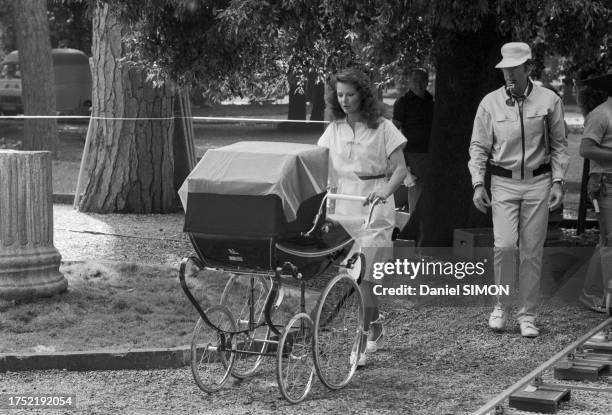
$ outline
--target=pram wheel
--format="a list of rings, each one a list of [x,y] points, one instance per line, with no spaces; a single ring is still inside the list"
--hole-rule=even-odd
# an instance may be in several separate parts
[[[247,276],[234,274],[229,279],[224,289],[221,299],[221,304],[229,309],[234,317],[237,330],[250,330],[236,335],[236,350],[250,353],[236,353],[231,374],[236,378],[243,379],[255,374],[264,358],[268,344],[265,340],[269,340],[270,330],[267,324],[250,331],[251,317],[253,325],[258,325],[265,321],[264,308],[270,289],[269,281],[266,276],[254,274]]]
[[[299,313],[293,317],[285,327],[278,346],[277,355],[277,379],[280,390],[283,396],[291,403],[297,403],[303,400],[308,394],[312,386],[315,372],[312,361],[313,355],[313,322],[309,315],[305,313]]]
[[[340,274],[332,279],[322,292],[315,310],[314,361],[316,370],[321,382],[331,389],[339,389],[349,383],[357,368],[357,353],[360,349],[362,341],[364,320],[364,305],[362,295],[358,285],[348,274]]]
[[[219,390],[227,379],[232,368],[235,354],[231,351],[236,346],[232,344],[233,338],[227,332],[236,331],[236,326],[233,318],[227,307],[217,305],[205,310],[206,317],[216,328],[211,327],[201,317],[195,326],[191,346],[191,370],[197,385],[204,391],[210,393]]]

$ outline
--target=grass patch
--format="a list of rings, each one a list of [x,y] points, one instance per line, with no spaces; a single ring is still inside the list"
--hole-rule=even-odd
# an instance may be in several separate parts
[[[98,350],[128,348],[172,347],[190,344],[192,331],[199,316],[180,288],[177,270],[169,267],[140,265],[129,263],[74,262],[62,265],[60,270],[67,278],[69,285],[67,292],[48,298],[12,302],[0,301],[0,353]],[[186,279],[189,287],[204,309],[220,302],[229,274],[217,271],[202,271]],[[274,323],[286,323],[292,314],[299,309],[299,299],[294,290],[288,287],[282,306],[273,316]],[[248,277],[235,285],[236,292],[231,295],[229,307],[234,315],[244,304],[239,292],[248,285]],[[311,300],[308,307],[315,305]]]
[[[94,350],[112,348],[172,347],[189,344],[191,332],[197,319],[195,310],[184,295],[179,285],[177,271],[168,267],[158,267],[129,264],[118,264],[86,262],[65,264],[61,268],[69,283],[68,291],[50,298],[43,298],[30,301],[4,302],[0,305],[0,352],[6,353],[13,352]],[[203,272],[196,278],[189,278],[189,285],[206,308],[221,294],[227,276],[221,273]]]

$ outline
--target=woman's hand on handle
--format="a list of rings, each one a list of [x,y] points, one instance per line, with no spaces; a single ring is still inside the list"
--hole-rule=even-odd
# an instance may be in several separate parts
[[[384,203],[386,200],[388,196],[384,195],[381,191],[373,191],[367,196],[365,202],[364,200],[363,206],[366,206],[374,202],[378,199],[382,201]]]

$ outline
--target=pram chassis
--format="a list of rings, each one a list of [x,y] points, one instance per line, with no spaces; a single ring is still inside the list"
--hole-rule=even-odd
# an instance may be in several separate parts
[[[364,318],[364,301],[358,285],[366,269],[365,258],[361,253],[348,258],[343,265],[335,264],[359,274],[353,277],[344,272],[332,278],[323,289],[313,310],[309,313],[306,308],[304,279],[298,268],[289,261],[285,261],[270,272],[247,269],[241,270],[212,267],[202,258],[194,256],[183,258],[179,272],[180,285],[199,315],[192,339],[191,356],[191,369],[197,384],[202,390],[211,393],[221,388],[230,375],[240,379],[254,375],[264,356],[277,356],[277,380],[282,395],[291,403],[301,402],[307,396],[313,384],[315,371],[322,383],[331,389],[340,389],[350,382],[356,370],[358,359],[366,333],[363,328]],[[191,261],[197,268],[229,271],[232,275],[225,288],[221,303],[204,310],[187,285],[185,277],[187,265]],[[282,281],[285,277],[297,280],[300,288],[299,312],[293,316],[287,324],[275,324],[271,317],[283,299]],[[244,307],[235,317],[224,303],[226,292],[232,289],[233,279],[250,276],[246,294],[248,315],[243,315]],[[364,203],[365,197],[327,193],[324,197],[311,229],[302,234],[307,237],[318,228],[328,199],[347,200]],[[323,256],[332,255],[347,247],[353,240],[349,239],[335,247],[317,252],[302,252],[277,243],[274,248],[287,254],[298,256]],[[384,200],[376,199],[371,203],[365,227],[369,225],[374,208]],[[271,280],[271,286],[267,286],[266,279]],[[260,300],[265,295],[263,306]],[[208,336],[201,342],[202,335]]]

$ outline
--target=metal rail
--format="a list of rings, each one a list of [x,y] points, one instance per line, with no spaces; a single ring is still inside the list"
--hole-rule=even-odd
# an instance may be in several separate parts
[[[498,405],[512,394],[527,384],[551,366],[572,352],[579,346],[586,342],[594,335],[606,327],[612,325],[612,318],[608,318],[562,350],[511,386],[506,389],[476,411],[471,414],[474,415],[486,415],[490,414],[490,411],[494,411]]]

